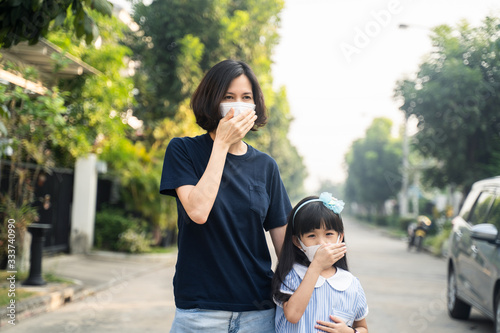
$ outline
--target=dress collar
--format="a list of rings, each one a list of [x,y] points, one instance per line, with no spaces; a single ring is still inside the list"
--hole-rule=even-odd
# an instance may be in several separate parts
[[[335,289],[339,291],[344,291],[350,286],[352,282],[354,277],[351,273],[347,271],[337,267],[336,273],[331,277],[327,279],[321,276],[320,275],[315,285],[315,288],[319,288],[327,281],[330,286]],[[308,267],[298,264],[294,264],[293,268],[298,275],[303,280],[308,268]]]

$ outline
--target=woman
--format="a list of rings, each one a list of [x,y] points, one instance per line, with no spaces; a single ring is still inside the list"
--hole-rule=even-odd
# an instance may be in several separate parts
[[[191,103],[197,122],[208,133],[195,137],[174,138],[169,144],[166,151],[160,189],[160,193],[176,197],[178,212],[178,258],[174,280],[174,291],[176,306],[176,313],[171,332],[274,332],[274,319],[275,311],[271,296],[271,260],[266,241],[264,229],[269,231],[275,248],[279,252],[283,241],[287,215],[292,208],[281,179],[276,162],[269,156],[257,150],[243,141],[244,136],[251,130],[255,130],[266,123],[266,109],[262,92],[254,74],[248,65],[239,61],[225,60],[212,67],[203,79],[192,97]],[[221,109],[234,105],[223,118]],[[242,109],[240,104],[229,104],[225,103],[247,103],[248,107]],[[243,111],[236,115],[234,111]]]

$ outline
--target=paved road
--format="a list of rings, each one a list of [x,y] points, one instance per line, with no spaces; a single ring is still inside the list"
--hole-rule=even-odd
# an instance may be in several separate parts
[[[367,319],[370,333],[412,333],[427,332],[452,333],[471,332],[484,333],[493,331],[493,324],[480,314],[473,311],[470,321],[456,321],[449,318],[446,312],[445,292],[446,288],[445,261],[422,253],[407,252],[405,243],[401,240],[389,238],[373,227],[357,223],[349,218],[345,218],[350,270],[359,278],[366,292],[370,309],[370,313]],[[64,333],[111,332],[129,333],[142,332],[168,332],[174,313],[174,306],[171,285],[174,267],[164,267],[117,285],[82,301],[69,304],[56,311],[22,321],[8,332]]]
[[[34,333],[93,333],[118,332],[122,333],[157,332],[168,332],[174,317],[175,308],[171,283],[174,272],[174,266],[164,267],[146,273],[131,280],[121,282],[108,289],[86,298],[84,300],[71,303],[55,311],[32,318],[25,319],[15,327],[9,328],[7,332]]]
[[[350,219],[345,217],[346,239],[348,250],[348,260],[351,272],[359,278],[366,293],[370,310],[367,320],[370,333],[396,332],[401,333],[418,333],[422,332],[457,333],[474,331],[479,333],[494,332],[493,324],[478,312],[473,310],[470,321],[459,321],[450,319],[447,314],[446,305],[446,261],[424,253],[408,252],[406,248],[406,243],[401,240],[390,238],[371,226],[357,223]]]

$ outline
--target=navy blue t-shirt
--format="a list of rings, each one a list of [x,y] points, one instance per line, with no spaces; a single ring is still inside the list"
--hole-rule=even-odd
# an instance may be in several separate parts
[[[185,185],[196,185],[206,169],[214,142],[208,134],[196,137],[173,138],[170,142],[166,150],[160,188],[160,193],[176,197],[178,212],[178,256],[174,281],[174,291],[176,306],[183,309],[196,308],[239,312],[273,308],[271,296],[271,281],[273,273],[271,269],[271,259],[267,245],[264,231],[285,225],[287,215],[292,208],[280,176],[277,164],[270,156],[259,151],[248,145],[248,151],[243,155],[227,154],[220,186],[213,207],[205,224],[197,224],[190,220],[176,195],[175,188]]]

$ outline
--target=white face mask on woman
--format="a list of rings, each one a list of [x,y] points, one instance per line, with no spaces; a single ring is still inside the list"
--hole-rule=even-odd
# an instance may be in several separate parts
[[[222,117],[225,117],[228,112],[229,112],[231,108],[234,108],[234,116],[236,116],[240,113],[246,110],[250,109],[255,110],[256,105],[251,103],[239,102],[229,102],[225,103],[221,103],[219,106],[219,109],[221,113]]]

